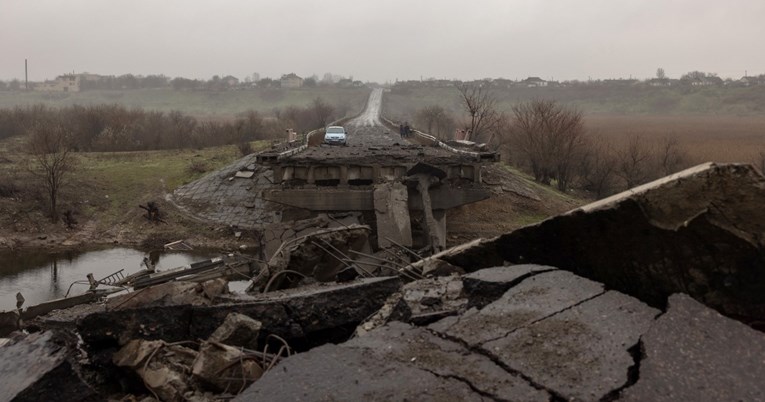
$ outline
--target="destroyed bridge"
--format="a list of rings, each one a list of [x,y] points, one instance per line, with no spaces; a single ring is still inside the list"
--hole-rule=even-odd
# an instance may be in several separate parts
[[[264,260],[235,254],[160,273],[147,270],[119,279],[119,287],[133,291],[62,309],[67,300],[0,313],[0,400],[27,401],[109,400],[142,401],[415,401],[765,401],[765,177],[750,165],[706,163],[491,239],[478,239],[443,251],[444,210],[489,196],[481,185],[481,166],[494,160],[493,154],[441,143],[423,134],[406,140],[379,121],[380,91],[374,91],[365,114],[351,122],[347,147],[308,146],[313,138],[249,157],[175,191],[174,198],[188,213],[241,228],[259,228],[270,235],[263,244]],[[248,277],[247,292],[229,292],[227,279]],[[94,293],[104,281],[90,278]]]

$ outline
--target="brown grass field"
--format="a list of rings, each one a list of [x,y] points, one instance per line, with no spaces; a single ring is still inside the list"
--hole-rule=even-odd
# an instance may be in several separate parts
[[[611,140],[617,147],[625,142],[630,136],[638,135],[648,143],[655,143],[666,137],[675,138],[686,153],[690,164],[695,164],[708,161],[721,162],[736,162],[753,163],[759,161],[759,152],[765,152],[765,116],[719,116],[691,115],[627,115],[605,114],[587,114],[584,119],[589,132],[594,135]]]

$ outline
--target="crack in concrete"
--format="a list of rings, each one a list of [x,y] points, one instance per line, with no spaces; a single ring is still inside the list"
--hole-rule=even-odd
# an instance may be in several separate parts
[[[751,244],[752,244],[752,240],[756,242],[761,242],[760,236],[757,234],[739,227],[734,220],[730,219],[725,213],[723,209],[716,204],[715,202],[711,202],[710,205],[728,224],[741,233],[736,233],[730,232],[735,236]],[[742,236],[742,234],[752,236],[752,238],[747,238],[746,236]],[[756,244],[753,244],[754,245],[756,248]]]
[[[555,402],[567,401],[567,399],[555,391],[548,388],[536,382],[528,376],[521,372],[510,367],[499,358],[488,351],[477,346],[475,348],[460,338],[437,332],[425,327],[425,329],[435,335],[458,344],[468,351],[485,357],[487,358],[512,376],[518,377],[525,381],[535,389],[546,392],[551,396],[550,401]]]
[[[482,345],[487,343],[501,339],[506,337],[518,331],[529,327],[537,323],[553,317],[594,299],[601,296],[605,294],[609,290],[603,290],[602,292],[580,301],[567,307],[547,315],[541,318],[535,320],[527,324],[518,327],[511,330],[507,332],[503,335],[492,338],[482,342]]]
[[[437,377],[442,378],[452,379],[460,382],[466,385],[474,392],[482,396],[490,399],[494,401],[503,402],[509,402],[509,400],[501,398],[497,396],[482,390],[478,388],[467,379],[466,378],[451,374],[441,374],[432,370],[422,367],[416,367],[422,370],[431,373]]]
[[[640,371],[641,363],[645,356],[644,347],[641,336],[636,344],[627,349],[628,352],[633,360],[634,364],[628,368],[627,381],[621,386],[609,392],[600,399],[601,402],[609,402],[617,400],[621,398],[622,392],[637,383],[640,378]]]
[[[559,269],[546,269],[548,270],[534,271],[528,273],[518,277],[507,283],[508,287],[503,294],[496,298],[482,305],[471,306],[477,308],[479,312],[484,308],[490,304],[495,302],[501,298],[508,291],[521,283],[525,280],[543,273],[547,273],[549,272],[556,271]],[[460,323],[462,319],[462,314],[456,316],[456,321],[449,325],[444,329],[445,332],[448,331],[456,325]],[[463,282],[463,288],[464,286],[464,280]]]

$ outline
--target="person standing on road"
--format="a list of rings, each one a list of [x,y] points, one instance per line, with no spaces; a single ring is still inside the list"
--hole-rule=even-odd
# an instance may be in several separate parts
[[[404,135],[405,137],[409,137],[411,134],[411,129],[408,122],[405,122],[404,127]]]
[[[404,129],[404,125],[402,124],[400,124],[399,129],[401,138],[404,138],[405,133]]]

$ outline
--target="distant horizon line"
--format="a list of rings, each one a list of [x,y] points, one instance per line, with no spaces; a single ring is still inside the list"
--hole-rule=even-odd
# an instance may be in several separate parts
[[[508,78],[503,76],[476,78],[471,79],[457,78],[424,77],[404,79],[397,78],[382,80],[364,80],[357,78],[355,74],[348,76],[333,74],[333,78],[348,79],[376,84],[392,84],[397,82],[416,81],[424,82],[429,81],[454,81],[469,82],[485,80],[506,80],[518,82],[531,78],[538,78],[550,82],[569,82],[576,81],[583,82],[613,80],[649,80],[659,78],[655,76],[641,77],[630,75],[626,77],[621,77],[594,78],[590,76],[586,78],[569,78],[556,80],[554,76],[545,79],[543,75],[530,75],[523,78]],[[173,76],[162,73],[136,74],[132,73],[112,74],[95,73],[86,71],[77,72],[57,74],[55,78],[35,79],[30,79],[29,82],[43,82],[53,80],[62,76],[91,74],[103,77],[119,77],[131,75],[135,77],[164,76],[170,80],[178,78],[205,81],[209,81],[216,76],[220,78],[233,77],[242,82],[254,74],[248,74],[240,78],[233,74],[220,75],[214,74],[208,78],[192,77],[180,75]],[[667,76],[663,79],[678,80],[684,75],[694,72],[701,72],[711,76],[718,77],[724,80],[735,80],[747,77],[757,77],[765,74],[751,74],[745,69],[744,74],[737,78],[729,75],[724,77],[715,72],[707,72],[695,70],[683,74],[676,78]],[[279,77],[263,76],[257,81],[265,79],[278,80],[285,76],[293,73],[282,73]],[[317,83],[324,80],[317,74],[298,76],[303,79],[317,77]],[[17,80],[24,83],[24,78],[4,78],[0,81],[10,82]]]

